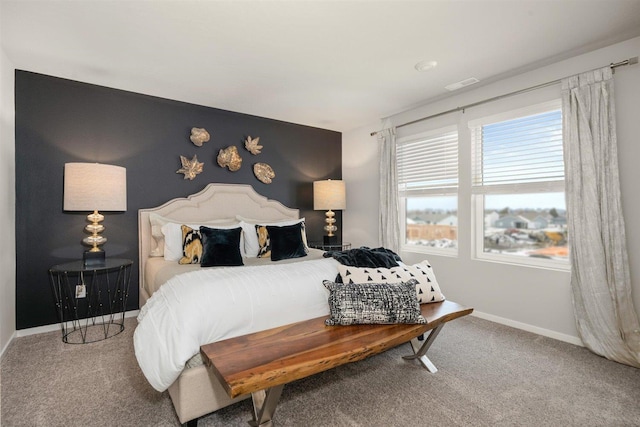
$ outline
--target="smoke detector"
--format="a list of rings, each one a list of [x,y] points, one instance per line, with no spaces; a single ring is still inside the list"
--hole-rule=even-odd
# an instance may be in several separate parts
[[[415,70],[422,72],[428,71],[435,68],[438,64],[437,61],[431,60],[427,60],[419,62],[415,65]]]
[[[446,89],[450,91],[454,91],[459,89],[479,82],[478,78],[471,77],[461,81],[445,86],[445,90]]]

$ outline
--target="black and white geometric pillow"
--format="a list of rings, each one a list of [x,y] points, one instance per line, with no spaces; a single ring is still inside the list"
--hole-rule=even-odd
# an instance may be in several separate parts
[[[354,267],[342,265],[337,266],[342,280],[346,284],[369,283],[396,283],[405,282],[411,279],[416,279],[417,283],[416,288],[417,297],[420,304],[444,301],[445,297],[441,291],[432,267],[426,259],[418,264],[408,265],[402,263],[397,267],[389,268],[368,268]]]
[[[420,306],[417,300],[415,290],[416,280],[398,283],[371,283],[353,284],[335,283],[325,279],[324,286],[331,292],[329,297],[330,317],[324,321],[327,326],[363,324],[391,324],[400,323],[423,324],[427,321],[421,314]]]

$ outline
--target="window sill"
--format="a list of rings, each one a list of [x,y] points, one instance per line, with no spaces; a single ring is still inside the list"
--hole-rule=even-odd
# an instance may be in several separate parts
[[[526,267],[556,271],[569,272],[571,271],[570,261],[546,259],[531,257],[495,254],[482,253],[471,258],[475,261],[497,263],[523,267]]]
[[[449,248],[445,249],[426,246],[412,245],[402,245],[400,249],[403,252],[421,254],[435,255],[440,256],[454,258],[458,258],[458,250],[453,248]]]

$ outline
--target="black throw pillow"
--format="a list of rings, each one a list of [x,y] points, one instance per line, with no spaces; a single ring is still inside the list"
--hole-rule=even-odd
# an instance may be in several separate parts
[[[271,241],[271,260],[274,261],[303,257],[307,255],[307,250],[302,238],[302,222],[297,224],[286,226],[267,226],[267,230]]]
[[[243,266],[243,262],[240,250],[240,239],[242,230],[240,227],[231,229],[219,229],[200,226],[200,233],[202,237],[203,252],[201,262],[201,267],[224,266]]]

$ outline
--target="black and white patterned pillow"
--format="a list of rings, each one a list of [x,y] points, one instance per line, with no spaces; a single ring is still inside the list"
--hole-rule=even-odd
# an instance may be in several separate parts
[[[327,326],[362,324],[390,324],[399,323],[422,324],[426,323],[426,319],[421,315],[420,306],[417,299],[415,290],[416,280],[398,283],[375,283],[349,284],[337,283],[326,280],[323,283],[330,293],[329,297],[330,317],[324,321]]]
[[[417,264],[409,265],[402,263],[397,267],[389,268],[350,267],[352,266],[339,265],[338,270],[343,282],[347,284],[362,283],[396,283],[405,282],[412,279],[417,280],[416,291],[418,298],[420,304],[443,301],[445,298],[441,291],[432,267],[427,260],[425,260]]]

